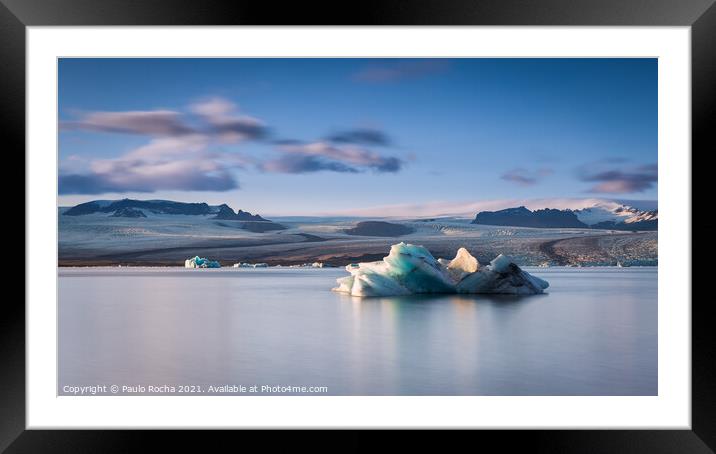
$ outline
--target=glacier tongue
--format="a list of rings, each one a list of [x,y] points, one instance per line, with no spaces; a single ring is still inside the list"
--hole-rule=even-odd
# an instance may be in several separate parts
[[[332,290],[354,296],[393,296],[415,294],[446,293],[475,293],[532,294],[542,293],[549,285],[546,281],[531,275],[521,269],[508,257],[500,255],[486,266],[481,267],[477,260],[464,248],[460,248],[453,260],[437,259],[424,247],[401,242],[392,246],[389,254],[381,261],[353,264],[345,268],[351,275],[337,280],[338,286]]]

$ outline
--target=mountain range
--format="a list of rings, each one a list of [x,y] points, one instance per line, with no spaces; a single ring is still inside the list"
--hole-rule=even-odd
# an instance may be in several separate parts
[[[235,227],[255,232],[263,232],[273,230],[283,230],[285,227],[264,218],[257,214],[252,214],[239,209],[236,213],[228,204],[210,205],[206,203],[192,203],[163,200],[145,200],[123,199],[114,201],[108,200],[98,200],[79,204],[64,211],[61,215],[68,216],[80,216],[94,214],[107,214],[111,217],[145,218],[149,215],[175,215],[208,216],[212,219],[224,221],[242,221],[235,224]]]
[[[658,210],[645,211],[621,204],[597,204],[593,206],[576,210],[566,209],[562,210],[549,208],[530,210],[523,206],[495,211],[483,211],[478,213],[472,223],[486,225],[544,228],[583,228],[636,231],[652,231],[658,229]]]
[[[267,263],[271,265],[293,265],[318,262],[341,266],[364,261],[380,260],[391,245],[401,241],[425,246],[439,256],[454,256],[457,249],[464,246],[475,252],[478,261],[487,263],[500,253],[512,256],[526,264],[581,265],[655,265],[657,261],[658,211],[642,211],[622,202],[598,201],[575,207],[544,204],[529,205],[534,211],[523,206],[497,211],[473,210],[478,216],[428,217],[414,210],[414,216],[338,217],[324,216],[267,218],[241,210],[236,211],[226,204],[188,203],[165,200],[96,200],[71,207],[58,207],[58,263],[62,266],[112,266],[116,265],[161,266],[183,265],[188,257],[207,257],[225,265],[235,263]],[[538,228],[495,228],[477,224],[534,227]],[[501,209],[511,204],[505,204],[492,209]]]
[[[658,210],[643,210],[618,202],[602,201],[591,206],[578,209],[563,209],[547,208],[531,210],[522,206],[493,211],[479,211],[471,223],[485,225],[542,228],[574,228],[637,231],[658,230]],[[285,229],[282,225],[266,219],[259,215],[241,210],[235,211],[227,204],[214,205],[163,200],[145,200],[124,199],[120,200],[97,200],[84,203],[62,210],[63,216],[80,216],[92,214],[106,214],[111,217],[136,218],[144,218],[154,215],[178,215],[201,216],[220,221],[240,221],[228,225],[256,232],[260,232]],[[355,231],[349,229],[346,233],[362,236],[375,227],[369,221],[365,226],[358,225]],[[375,221],[376,226],[381,222]]]

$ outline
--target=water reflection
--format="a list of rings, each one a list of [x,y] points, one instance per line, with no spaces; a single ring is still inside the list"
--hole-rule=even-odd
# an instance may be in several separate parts
[[[564,275],[549,269],[550,294],[529,296],[487,295],[427,295],[381,298],[357,298],[327,291],[343,270],[280,270],[280,279],[270,270],[209,273],[96,271],[66,272],[60,277],[59,348],[60,384],[143,383],[328,385],[330,394],[365,395],[507,395],[656,394],[656,272],[566,270]]]
[[[479,373],[481,346],[480,317],[484,317],[488,324],[505,325],[521,306],[538,303],[543,295],[420,295],[364,298],[341,295],[340,300],[351,305],[352,313],[362,326],[367,323],[374,327],[381,326],[379,336],[373,331],[373,341],[380,340],[380,345],[371,353],[380,359],[380,363],[391,365],[388,369],[394,375],[382,377],[384,388],[389,382],[394,393],[419,394],[429,390],[429,394],[442,394],[441,383],[452,383],[453,393],[468,394],[479,386]],[[363,330],[354,331],[354,345],[363,346],[371,343],[362,336]],[[356,363],[361,365],[360,358],[356,358]]]

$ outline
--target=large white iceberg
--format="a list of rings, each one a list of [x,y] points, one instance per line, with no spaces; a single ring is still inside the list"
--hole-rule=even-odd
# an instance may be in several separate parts
[[[198,256],[194,256],[196,257],[185,260],[185,268],[219,268],[221,267],[218,261],[213,261],[205,258],[201,258]]]
[[[470,293],[515,294],[522,295],[543,293],[549,285],[545,280],[531,275],[520,268],[507,256],[499,255],[486,266],[480,266],[477,260],[464,248],[460,248],[453,260],[435,259],[425,247],[402,243],[391,246],[390,254],[380,261],[348,265],[346,269],[351,275],[337,280],[338,286],[332,290],[356,296],[393,296],[415,294],[446,293]]]

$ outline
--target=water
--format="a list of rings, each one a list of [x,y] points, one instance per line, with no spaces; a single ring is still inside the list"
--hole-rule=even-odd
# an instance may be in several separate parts
[[[112,394],[111,385],[119,386],[119,394],[191,391],[209,395],[209,385],[235,385],[219,391],[248,396],[254,384],[259,394],[262,386],[314,386],[312,392],[333,395],[657,395],[657,268],[549,268],[529,270],[550,282],[549,294],[525,297],[456,295],[362,299],[329,292],[337,277],[347,275],[343,269],[233,269],[211,270],[158,269],[61,269],[59,281],[59,394],[70,394],[76,386],[105,385],[107,389],[93,388],[100,394]],[[306,389],[284,388],[272,391],[305,393]]]

